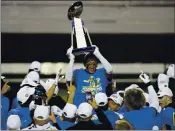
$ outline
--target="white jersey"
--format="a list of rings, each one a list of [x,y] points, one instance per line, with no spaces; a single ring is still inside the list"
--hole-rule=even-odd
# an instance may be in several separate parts
[[[46,124],[42,126],[32,124],[32,125],[26,128],[22,129],[23,130],[59,130],[57,128],[53,126],[49,123]]]

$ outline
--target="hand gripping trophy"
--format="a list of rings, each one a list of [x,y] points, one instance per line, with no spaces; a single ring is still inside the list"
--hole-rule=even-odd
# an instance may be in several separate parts
[[[92,46],[92,43],[87,29],[84,25],[84,21],[80,18],[81,13],[82,15],[83,9],[83,3],[81,1],[77,1],[79,2],[76,2],[69,7],[68,12],[68,19],[73,22],[72,23],[71,42],[71,47],[72,45],[74,49],[73,49],[72,53],[75,55],[79,55],[87,53],[92,52],[95,50],[95,47]]]

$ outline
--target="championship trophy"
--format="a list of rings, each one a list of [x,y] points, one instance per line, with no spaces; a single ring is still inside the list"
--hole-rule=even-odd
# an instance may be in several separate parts
[[[74,3],[69,7],[68,12],[68,19],[73,22],[72,23],[71,42],[71,46],[73,46],[73,51],[71,52],[75,55],[79,55],[87,53],[92,52],[95,50],[95,47],[92,46],[92,43],[87,29],[84,25],[84,21],[80,18],[80,16],[83,10],[83,3],[80,1]]]

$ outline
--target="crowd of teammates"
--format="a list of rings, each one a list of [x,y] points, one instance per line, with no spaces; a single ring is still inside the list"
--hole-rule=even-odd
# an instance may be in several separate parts
[[[12,107],[10,104],[8,93],[13,91],[13,87],[10,87],[4,76],[1,76],[1,130],[167,130],[175,130],[175,100],[173,94],[175,91],[175,65],[171,64],[166,71],[159,74],[156,83],[156,87],[151,83],[148,75],[142,71],[138,77],[146,84],[142,88],[135,84],[132,84],[124,90],[113,90],[112,85],[112,66],[101,54],[97,46],[95,46],[95,51],[92,53],[86,54],[83,61],[85,68],[78,69],[74,70],[73,66],[74,66],[75,57],[72,53],[73,46],[67,50],[67,54],[70,60],[66,72],[66,84],[68,92],[68,97],[66,102],[58,95],[59,89],[58,84],[61,78],[60,75],[61,70],[56,74],[56,78],[47,80],[46,82],[42,81],[40,77],[40,63],[36,61],[32,62],[26,76],[20,85],[20,88],[11,103]],[[103,68],[97,68],[99,61],[103,66]],[[158,91],[154,88],[158,87]]]

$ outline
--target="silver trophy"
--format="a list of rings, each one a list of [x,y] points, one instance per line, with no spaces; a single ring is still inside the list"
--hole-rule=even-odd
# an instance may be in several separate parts
[[[71,40],[71,44],[73,47],[74,48],[72,52],[75,55],[79,55],[87,53],[92,52],[95,50],[95,47],[92,46],[92,42],[91,41],[90,36],[87,29],[84,25],[84,21],[80,18],[81,13],[82,15],[83,9],[83,3],[80,1],[74,3],[69,7],[68,12],[68,18],[71,22],[72,20],[72,25]]]

